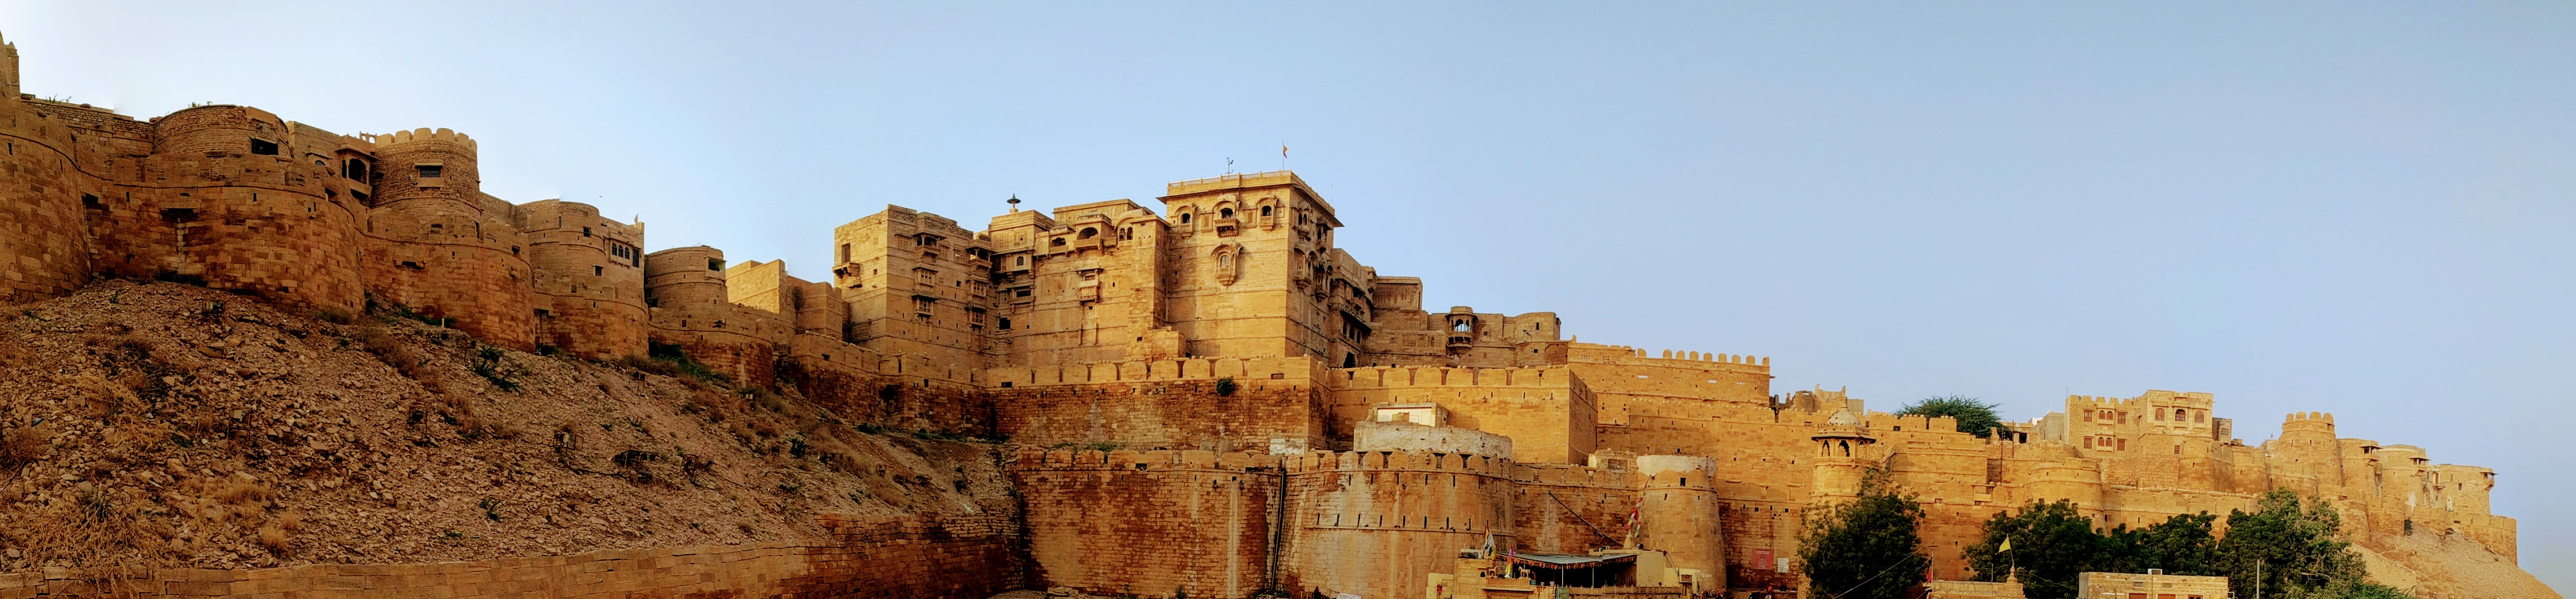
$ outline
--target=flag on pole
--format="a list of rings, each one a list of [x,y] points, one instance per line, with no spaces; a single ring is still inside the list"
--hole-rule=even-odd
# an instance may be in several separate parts
[[[2008,538],[2003,541],[1998,550],[1999,552],[2010,551],[2012,547],[2011,540]]]
[[[1627,537],[1627,545],[1631,548],[1637,547],[1636,540],[1637,533],[1640,525],[1641,515],[1641,505],[1637,506],[1632,506],[1632,513],[1628,524]]]

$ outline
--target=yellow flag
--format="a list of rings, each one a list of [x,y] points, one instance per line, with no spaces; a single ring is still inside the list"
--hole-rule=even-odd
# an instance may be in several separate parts
[[[1999,551],[2009,551],[2012,547],[2011,541],[2008,537],[2000,546]]]

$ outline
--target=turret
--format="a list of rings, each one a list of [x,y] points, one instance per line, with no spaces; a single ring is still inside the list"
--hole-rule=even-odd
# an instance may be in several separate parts
[[[451,325],[497,344],[525,350],[534,347],[531,271],[510,204],[480,193],[475,140],[450,130],[420,129],[376,136],[376,201],[369,215],[366,278],[377,299],[402,305],[425,315],[450,319]]]
[[[526,251],[534,282],[538,335],[541,341],[583,358],[606,359],[646,354],[648,319],[645,305],[643,239],[642,223],[626,224],[602,218],[595,207],[583,203],[543,200],[516,207],[513,215],[517,228],[524,232]]]
[[[2293,480],[2305,480],[2314,486],[2339,485],[2344,479],[2333,415],[2321,412],[2297,412],[2286,416],[2280,437],[2270,448],[2277,458],[2275,470]],[[2319,488],[2300,488],[2301,493],[2317,493]]]
[[[1859,417],[1849,409],[1831,415],[1811,438],[1819,448],[1810,484],[1811,492],[1817,499],[1836,499],[1857,497],[1868,470],[1878,465],[1876,441],[1865,429]]]
[[[2463,465],[2443,464],[2434,467],[2436,473],[2435,484],[2443,489],[2448,508],[2463,514],[2477,514],[2482,515],[2490,513],[2489,496],[2494,484],[2494,470],[2490,468]]]
[[[0,154],[0,223],[6,223],[6,234],[0,234],[0,303],[37,300],[65,295],[88,281],[91,273],[91,251],[86,238],[79,172],[63,151],[33,141],[41,127],[20,101],[18,59],[14,46],[0,44],[0,127],[15,127],[8,151]],[[57,125],[51,129],[58,134],[66,130]]]
[[[702,309],[711,310],[729,301],[725,272],[726,263],[722,250],[706,246],[693,246],[655,251],[647,257],[644,268],[646,293],[649,305],[663,311]]]
[[[5,42],[5,38],[0,38],[0,103],[11,103],[17,100],[21,92],[21,76],[19,54],[14,44]]]
[[[1636,467],[1643,480],[1638,511],[1643,535],[1635,541],[1635,547],[1663,551],[1669,556],[1672,567],[1699,570],[1695,579],[1710,588],[1724,588],[1723,539],[1719,516],[1719,501],[1714,489],[1716,466],[1712,456],[1645,455],[1636,457]]]
[[[2340,486],[2355,490],[2355,495],[2366,495],[2375,492],[2372,478],[2377,470],[2379,443],[2371,439],[2338,439],[2342,476]]]

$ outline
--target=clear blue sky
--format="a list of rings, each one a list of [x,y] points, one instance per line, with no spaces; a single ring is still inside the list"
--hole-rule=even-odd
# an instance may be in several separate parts
[[[2066,393],[2131,396],[2150,388],[2213,392],[2249,443],[2274,435],[2285,411],[2333,411],[2345,436],[2424,446],[2436,461],[2497,467],[2496,511],[2522,519],[2523,565],[2562,589],[2576,588],[2576,512],[2576,470],[2564,456],[2576,355],[2576,8],[2566,3],[1781,3],[1039,4],[966,7],[428,4],[0,2],[0,32],[23,49],[27,91],[151,117],[203,101],[249,104],[341,133],[449,126],[481,140],[486,190],[517,202],[561,196],[648,221],[652,248],[713,244],[735,259],[787,259],[801,277],[823,279],[830,227],[896,203],[979,225],[1013,193],[1039,207],[1158,195],[1164,182],[1281,165],[1278,149],[1342,211],[1341,244],[1385,274],[1425,277],[1429,304],[1513,313],[1553,310],[1585,341],[1772,356],[1780,389],[1844,386],[1878,406],[1953,392],[2001,401],[2016,420],[2058,409]]]

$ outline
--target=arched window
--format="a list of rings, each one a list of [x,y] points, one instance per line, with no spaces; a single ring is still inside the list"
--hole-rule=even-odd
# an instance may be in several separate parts
[[[1230,219],[1234,218],[1234,212],[1232,208],[1223,208],[1219,210],[1219,217],[1222,219]]]
[[[1272,216],[1274,207],[1269,205],[1264,205],[1260,207],[1260,212],[1261,216]]]
[[[1220,253],[1217,255],[1219,272],[1229,271],[1233,266],[1233,261],[1234,257],[1232,253],[1228,252],[1226,253]]]
[[[1192,216],[1189,212],[1184,212],[1179,215],[1179,222],[1183,224],[1188,224],[1192,222]]]
[[[1452,332],[1461,332],[1468,331],[1470,327],[1469,322],[1464,320],[1454,321],[1452,328]]]
[[[1095,228],[1086,227],[1079,232],[1078,239],[1089,239],[1095,237],[1098,233],[1097,229]]]
[[[2187,410],[2178,407],[2173,418],[2174,421],[2179,422],[2183,421],[2186,418]]]

